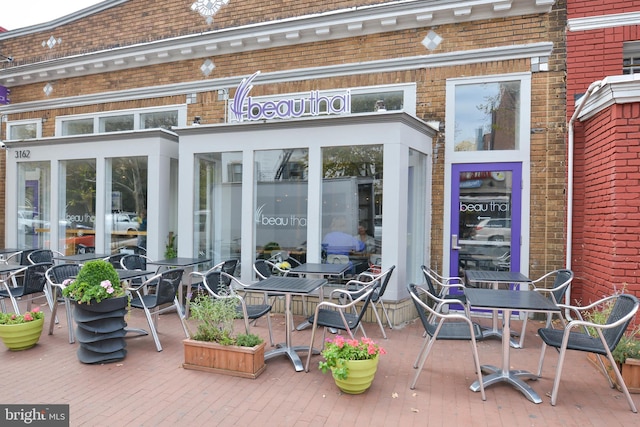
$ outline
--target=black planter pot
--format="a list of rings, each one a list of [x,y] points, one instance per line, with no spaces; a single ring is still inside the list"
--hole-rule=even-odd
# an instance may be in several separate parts
[[[77,354],[79,361],[87,364],[110,363],[122,360],[126,355],[125,329],[127,325],[124,318],[127,312],[128,297],[127,296],[103,300],[99,303],[85,304],[79,304],[74,301],[74,319],[77,325],[76,332],[77,339],[80,345]]]

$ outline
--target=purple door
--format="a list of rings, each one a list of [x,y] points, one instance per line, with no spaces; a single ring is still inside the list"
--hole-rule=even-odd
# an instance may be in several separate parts
[[[520,261],[521,229],[521,207],[522,167],[521,163],[495,163],[491,164],[458,164],[452,166],[452,184],[450,267],[449,275],[454,276],[462,276],[464,269],[496,270],[519,271]]]

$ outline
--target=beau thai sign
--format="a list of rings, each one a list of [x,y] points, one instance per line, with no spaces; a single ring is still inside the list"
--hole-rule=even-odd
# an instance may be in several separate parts
[[[310,91],[308,95],[293,97],[284,96],[278,99],[261,100],[253,98],[249,94],[253,87],[252,83],[261,71],[258,71],[249,77],[242,80],[236,91],[235,97],[231,103],[230,108],[237,122],[276,119],[290,119],[305,116],[334,115],[349,114],[351,110],[351,95],[348,89],[338,95],[333,91],[331,95],[318,91]]]

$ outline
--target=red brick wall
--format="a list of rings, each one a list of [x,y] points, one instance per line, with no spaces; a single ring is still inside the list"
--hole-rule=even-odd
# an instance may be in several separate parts
[[[639,129],[640,104],[613,105],[583,123],[574,123],[574,183],[572,268],[576,275],[571,296],[584,305],[622,288],[637,295],[640,291],[638,276],[640,240],[638,232],[640,225],[640,134]],[[640,26],[625,26],[585,31],[567,31],[567,84],[567,121],[574,112],[575,98],[585,93],[590,84],[603,78],[622,74],[623,42],[640,40]],[[567,19],[603,16],[620,13],[636,12],[640,10],[640,0],[623,1],[611,0],[574,0],[567,3]]]
[[[573,269],[577,273],[571,295],[584,305],[616,290],[626,289],[629,293],[640,294],[640,134],[640,103],[613,105],[579,126],[580,136],[576,138],[574,224]]]

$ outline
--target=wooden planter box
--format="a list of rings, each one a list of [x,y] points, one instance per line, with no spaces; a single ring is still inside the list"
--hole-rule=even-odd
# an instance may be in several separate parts
[[[264,355],[265,343],[252,347],[224,346],[217,343],[184,339],[184,359],[183,368],[224,374],[229,375],[255,379],[266,369]]]
[[[623,379],[630,393],[640,393],[640,360],[636,359],[627,359],[625,363],[619,366]],[[602,357],[604,365],[607,369],[606,375],[610,377],[617,390],[621,391],[621,388],[616,378],[610,363],[606,357]],[[601,370],[600,365],[596,359],[596,355],[592,353],[588,353],[587,358],[600,372]]]

